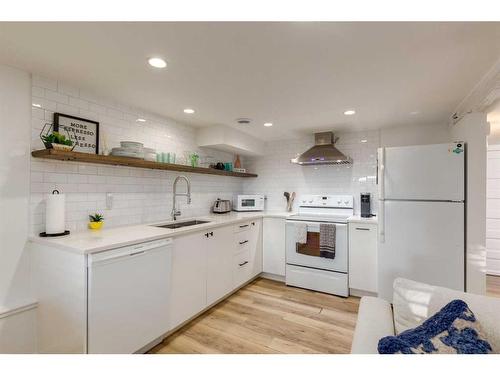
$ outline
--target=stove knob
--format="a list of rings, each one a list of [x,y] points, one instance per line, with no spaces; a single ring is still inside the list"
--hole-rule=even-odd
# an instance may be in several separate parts
[[[342,202],[343,201],[339,200],[336,202],[340,205]]]
[[[313,202],[313,200],[311,200],[308,202],[312,204]]]
[[[349,201],[344,201],[344,202],[347,206],[349,203]]]
[[[306,200],[302,200],[302,203],[306,203]]]

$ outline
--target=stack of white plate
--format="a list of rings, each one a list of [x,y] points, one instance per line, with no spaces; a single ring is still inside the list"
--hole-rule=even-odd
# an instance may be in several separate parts
[[[144,159],[145,154],[143,144],[139,142],[125,141],[120,142],[121,147],[112,148],[111,155],[116,156]]]

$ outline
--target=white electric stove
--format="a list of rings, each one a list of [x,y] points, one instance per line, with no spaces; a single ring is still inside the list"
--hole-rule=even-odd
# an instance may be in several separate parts
[[[286,223],[286,284],[289,285],[347,297],[349,293],[348,282],[348,238],[347,219],[353,215],[353,196],[347,195],[305,195],[300,197],[298,214],[290,216]],[[319,249],[319,241],[320,225],[326,223],[335,225],[335,255],[333,259],[322,257]],[[299,243],[297,239],[305,225],[307,229],[307,243]]]

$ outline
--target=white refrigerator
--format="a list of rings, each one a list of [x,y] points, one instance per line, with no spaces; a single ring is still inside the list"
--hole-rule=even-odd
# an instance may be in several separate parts
[[[402,277],[426,283],[464,291],[465,284],[465,145],[462,141],[449,144],[380,148],[378,152],[379,225],[378,268],[378,291],[380,297],[392,302],[393,282],[395,278]]]

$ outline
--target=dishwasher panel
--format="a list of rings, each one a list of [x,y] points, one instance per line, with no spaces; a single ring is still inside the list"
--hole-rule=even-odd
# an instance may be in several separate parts
[[[88,259],[88,332],[87,353],[133,353],[147,345],[168,331],[169,327],[169,318],[168,313],[172,243],[172,239],[164,239],[90,255]]]

